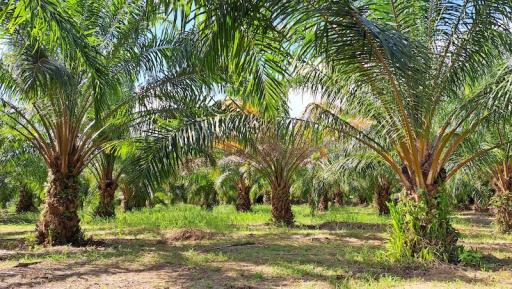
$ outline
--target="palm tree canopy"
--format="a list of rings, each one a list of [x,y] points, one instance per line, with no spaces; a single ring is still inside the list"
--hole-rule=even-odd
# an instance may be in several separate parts
[[[482,147],[466,159],[457,159],[455,153],[492,115],[509,113],[511,81],[509,54],[512,42],[510,26],[512,4],[508,1],[320,1],[320,5],[301,4],[296,1],[283,1],[284,10],[289,11],[288,17],[304,24],[303,33],[308,40],[300,52],[311,60],[303,69],[304,83],[323,95],[329,105],[317,105],[313,110],[316,118],[328,128],[356,138],[377,152],[392,168],[406,187],[424,187],[437,181],[446,169],[448,179],[470,162],[498,145],[498,140],[491,147]],[[343,113],[353,113],[373,121],[372,132],[358,128],[344,118]]]

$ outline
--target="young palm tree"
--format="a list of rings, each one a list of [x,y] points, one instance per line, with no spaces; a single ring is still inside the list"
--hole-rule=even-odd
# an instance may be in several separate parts
[[[305,165],[297,175],[293,187],[294,191],[298,191],[303,198],[306,197],[311,207],[311,211],[327,211],[329,207],[329,203],[334,197],[335,193],[340,191],[339,174],[333,170],[332,161],[330,154],[331,147],[325,147],[320,149],[311,156]]]
[[[323,96],[332,103],[350,102],[358,104],[360,116],[374,121],[371,134],[351,124],[336,111],[327,106],[317,105],[317,112],[323,127],[355,138],[376,152],[389,166],[399,179],[409,200],[414,203],[409,208],[426,207],[419,231],[411,233],[430,241],[421,244],[413,240],[405,246],[410,249],[407,254],[419,257],[425,249],[439,246],[432,255],[437,258],[455,260],[457,238],[447,220],[443,220],[439,228],[435,229],[438,209],[437,199],[443,184],[470,162],[501,144],[497,142],[489,147],[482,147],[464,158],[457,158],[457,152],[491,116],[509,105],[510,71],[507,67],[507,51],[511,50],[512,38],[510,22],[512,18],[512,2],[502,0],[478,1],[356,1],[342,0],[337,1],[319,1],[313,6],[310,2],[283,1],[281,12],[297,23],[304,23],[303,33],[310,35],[302,53],[321,65],[303,72]],[[438,229],[440,236],[430,236]],[[441,243],[435,239],[445,239]]]
[[[32,147],[22,138],[16,133],[4,126],[0,131],[2,136],[0,139],[0,159],[1,171],[7,176],[4,180],[8,186],[14,189],[18,192],[18,200],[16,206],[16,212],[38,211],[35,201],[36,196],[43,190],[45,180],[47,175],[46,168],[42,159]],[[4,185],[4,191],[9,190]]]
[[[223,144],[224,148],[232,154],[250,163],[253,167],[256,173],[265,178],[270,185],[271,189],[271,195],[272,217],[276,223],[291,225],[293,222],[293,214],[291,210],[290,191],[294,174],[312,154],[315,150],[311,144],[305,137],[305,132],[301,130],[288,131],[282,123],[274,123],[259,127],[261,129],[257,135],[245,140],[241,146],[235,143],[227,142]]]
[[[226,190],[236,191],[236,196],[235,207],[238,212],[246,212],[251,210],[251,202],[250,195],[254,182],[255,175],[251,170],[250,164],[237,156],[227,156],[219,161],[218,165],[220,166],[221,174],[216,180],[216,186],[218,191]]]

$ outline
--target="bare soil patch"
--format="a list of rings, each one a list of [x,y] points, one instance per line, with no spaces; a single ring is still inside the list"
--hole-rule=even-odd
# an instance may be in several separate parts
[[[185,241],[198,241],[208,239],[212,239],[214,238],[216,234],[212,232],[195,229],[181,229],[166,236],[166,240],[174,242]]]

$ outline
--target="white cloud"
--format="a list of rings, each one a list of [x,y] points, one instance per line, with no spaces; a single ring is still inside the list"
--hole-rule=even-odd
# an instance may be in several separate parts
[[[311,103],[312,103],[320,98],[312,93],[314,92],[307,89],[299,88],[289,89],[288,96],[288,101],[290,116],[293,117],[301,117],[305,111],[306,107]]]

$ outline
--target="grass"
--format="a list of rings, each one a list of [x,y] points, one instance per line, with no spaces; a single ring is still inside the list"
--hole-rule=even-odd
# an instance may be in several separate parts
[[[116,219],[104,219],[94,218],[88,215],[81,215],[82,223],[87,226],[108,228],[123,231],[135,228],[158,229],[175,229],[186,228],[205,229],[217,231],[234,231],[247,230],[254,226],[267,224],[271,222],[270,215],[270,207],[265,205],[259,205],[253,206],[252,212],[246,213],[237,213],[233,206],[219,206],[210,211],[204,210],[197,206],[180,204],[175,206],[167,207],[160,207],[149,209],[144,209],[126,213],[118,212]],[[293,207],[293,211],[296,221],[301,224],[312,224],[333,221],[340,221],[370,223],[386,223],[387,219],[371,213],[366,209],[361,207],[353,207],[333,208],[328,212],[311,216],[309,206],[303,205]]]
[[[236,213],[232,206],[220,206],[208,211],[189,205],[178,205],[117,214],[116,218],[104,220],[81,214],[82,225],[86,233],[106,243],[105,247],[69,248],[16,247],[19,242],[32,235],[37,214],[16,215],[1,213],[0,248],[11,253],[4,256],[0,253],[0,268],[7,270],[20,262],[44,262],[30,267],[35,276],[19,280],[14,277],[4,278],[0,269],[0,280],[21,287],[29,282],[49,282],[53,286],[68,285],[77,282],[77,287],[100,283],[106,288],[113,287],[103,283],[113,279],[117,287],[182,288],[387,288],[415,286],[419,288],[512,288],[512,253],[511,236],[495,234],[489,216],[460,214],[454,218],[455,225],[462,233],[461,243],[474,250],[465,254],[469,264],[450,265],[414,262],[410,263],[392,263],[385,258],[384,252],[387,235],[386,229],[389,219],[377,215],[372,207],[353,207],[333,208],[325,213],[311,215],[308,206],[294,206],[293,211],[298,225],[292,228],[276,227],[270,224],[270,208],[265,205],[255,206],[251,213]],[[213,237],[198,241],[169,241],[169,234],[183,228],[213,231]],[[42,268],[50,268],[54,278],[40,277]],[[74,281],[76,276],[85,276],[87,281]]]

